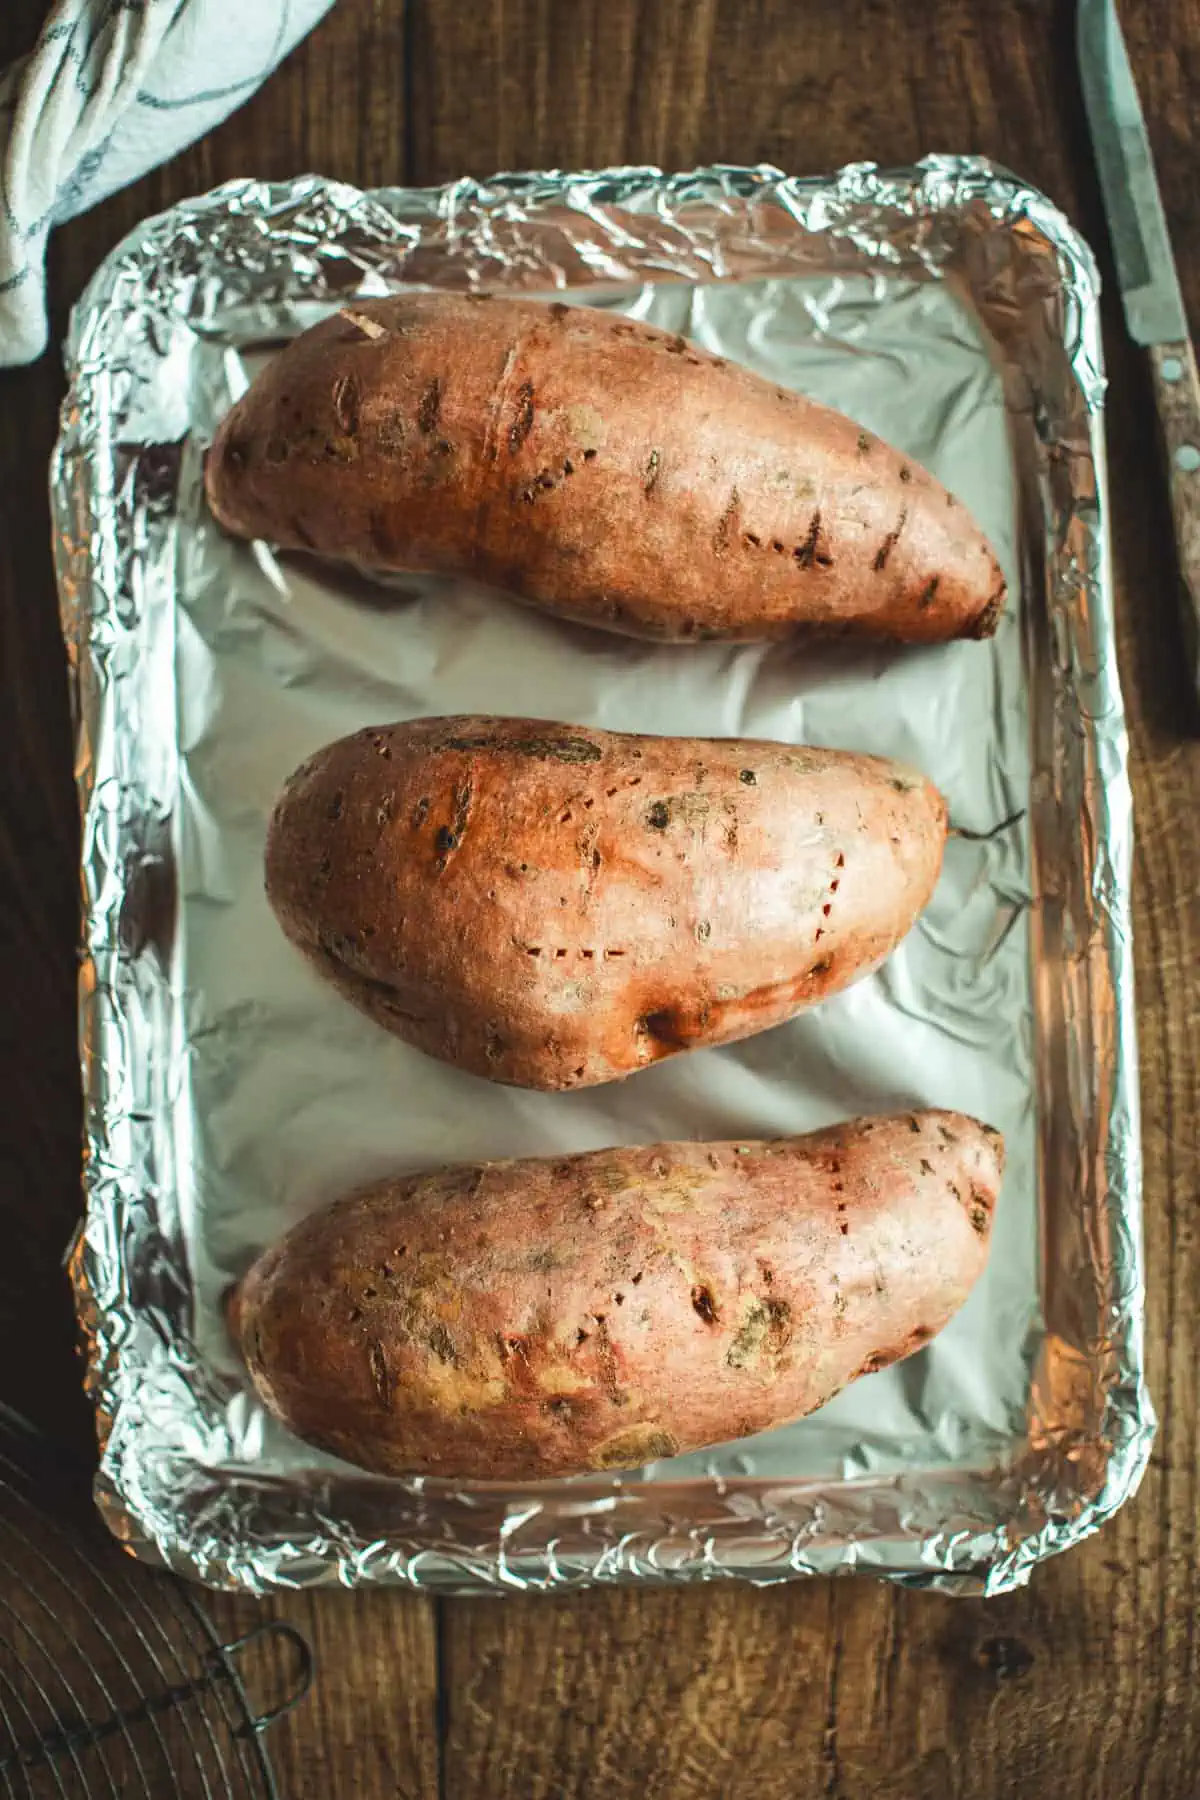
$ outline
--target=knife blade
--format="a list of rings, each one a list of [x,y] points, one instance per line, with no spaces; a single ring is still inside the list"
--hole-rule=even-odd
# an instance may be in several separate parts
[[[1200,381],[1145,122],[1114,0],[1078,0],[1076,19],[1078,60],[1085,107],[1129,336],[1148,353],[1168,479],[1179,569],[1185,597],[1184,625],[1194,690],[1200,695]]]
[[[1135,342],[1144,345],[1182,340],[1188,336],[1186,316],[1144,118],[1113,0],[1079,0],[1077,19],[1078,56],[1085,104],[1128,329]]]

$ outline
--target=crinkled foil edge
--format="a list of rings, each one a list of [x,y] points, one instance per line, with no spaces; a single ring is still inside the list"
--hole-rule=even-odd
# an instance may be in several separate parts
[[[954,1593],[999,1593],[1024,1583],[1037,1563],[1092,1534],[1138,1486],[1156,1427],[1144,1379],[1140,1145],[1130,911],[1132,824],[1125,727],[1115,654],[1103,439],[1103,375],[1096,268],[1086,244],[1044,196],[981,158],[932,157],[910,170],[856,164],[827,179],[790,179],[775,168],[712,167],[670,177],[653,168],[503,176],[431,190],[363,192],[312,176],[275,186],[238,181],[141,225],[104,263],[75,312],[67,350],[69,383],[51,475],[61,619],[72,668],[83,835],[80,1041],[85,1100],[85,1216],[69,1261],[101,1448],[95,1495],[103,1517],[133,1552],[215,1586],[247,1589],[388,1581],[461,1592],[736,1576],[757,1583],[853,1569]],[[1060,1003],[1067,1060],[1039,1055],[1039,1110],[1078,1109],[1076,1137],[1053,1153],[1076,1178],[1067,1195],[1042,1157],[1043,1287],[1070,1288],[1071,1331],[1048,1330],[1031,1391],[1029,1435],[1001,1469],[948,1469],[840,1482],[716,1481],[649,1487],[615,1481],[513,1492],[339,1475],[303,1486],[202,1462],[165,1440],[156,1452],[132,1428],[156,1283],[186,1287],[187,1273],[158,1227],[156,1142],[138,1064],[171,1010],[167,973],[128,939],[129,893],[155,875],[154,830],[170,813],[170,770],[143,767],[138,724],[152,674],[138,663],[138,625],[147,607],[173,608],[168,557],[144,558],[146,536],[174,531],[163,448],[137,444],[137,367],[179,328],[213,335],[241,308],[268,329],[273,307],[339,302],[406,284],[565,286],[622,278],[724,279],[733,242],[740,271],[769,274],[790,236],[819,233],[853,260],[937,259],[940,224],[975,215],[1039,243],[1057,274],[1046,301],[1070,374],[1069,406],[1028,375],[1039,448],[1033,480],[1040,541],[1026,571],[1034,747],[1034,958],[1069,940],[1072,980]],[[534,219],[563,256],[539,259],[519,221]],[[1074,1213],[1064,1257],[1047,1191]],[[181,1377],[202,1383],[179,1349]]]

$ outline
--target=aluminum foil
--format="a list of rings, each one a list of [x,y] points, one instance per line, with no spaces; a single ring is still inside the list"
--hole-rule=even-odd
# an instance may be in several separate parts
[[[99,1507],[132,1551],[219,1586],[388,1581],[450,1589],[738,1576],[759,1582],[852,1568],[951,1591],[1000,1592],[1097,1527],[1137,1486],[1155,1427],[1143,1379],[1139,1148],[1129,912],[1131,817],[1107,555],[1097,274],[1086,246],[1044,197],[980,160],[937,158],[898,173],[860,164],[827,179],[793,180],[770,168],[509,176],[437,190],[361,192],[320,179],[230,185],[141,226],[102,267],[75,313],[68,347],[69,387],[52,475],[62,616],[74,670],[84,836],[81,1040],[86,1099],[86,1215],[70,1262],[100,1430]],[[249,1391],[219,1317],[220,1292],[290,1221],[365,1178],[464,1158],[567,1152],[611,1143],[800,1132],[852,1114],[927,1104],[966,1109],[1004,1129],[1010,1156],[988,1271],[959,1316],[931,1346],[788,1429],[623,1476],[513,1487],[371,1478],[302,1445],[266,1416]],[[409,285],[554,293],[654,320],[841,408],[929,465],[974,511],[999,549],[1015,600],[994,641],[929,649],[635,644],[549,619],[463,582],[366,577],[225,539],[204,510],[200,459],[221,415],[277,345],[336,305]],[[310,973],[277,931],[261,892],[264,823],[284,775],[323,741],[367,723],[455,710],[522,713],[629,730],[763,736],[888,752],[926,769],[948,795],[955,835],[932,906],[884,969],[818,1010],[743,1044],[671,1060],[616,1086],[563,1095],[524,1094],[456,1073],[383,1034]]]

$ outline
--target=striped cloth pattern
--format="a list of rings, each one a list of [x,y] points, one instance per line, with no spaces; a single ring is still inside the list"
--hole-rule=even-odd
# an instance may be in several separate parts
[[[196,140],[247,99],[330,6],[333,0],[57,0],[32,52],[0,74],[0,365],[28,362],[46,346],[45,247],[51,227],[91,206]]]

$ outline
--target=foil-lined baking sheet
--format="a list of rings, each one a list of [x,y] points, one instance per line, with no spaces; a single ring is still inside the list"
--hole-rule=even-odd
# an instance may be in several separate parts
[[[507,176],[435,190],[361,192],[319,179],[230,185],[141,226],[105,263],[75,313],[68,348],[70,383],[52,475],[62,616],[74,670],[84,834],[81,1042],[86,1098],[86,1214],[70,1263],[101,1436],[98,1505],[129,1548],[217,1586],[387,1581],[458,1590],[730,1575],[760,1581],[855,1568],[945,1590],[1000,1592],[1097,1527],[1137,1486],[1155,1426],[1143,1379],[1139,1153],[1129,900],[1131,817],[1107,555],[1097,280],[1088,249],[1045,198],[983,161],[940,157],[899,173],[858,165],[827,179],[791,180],[771,168]],[[957,1319],[917,1357],[861,1381],[799,1425],[620,1476],[513,1487],[373,1478],[302,1445],[268,1417],[250,1392],[219,1317],[221,1291],[291,1221],[367,1178],[464,1159],[578,1151],[611,1143],[798,1133],[853,1114],[921,1105],[959,1107],[1003,1129],[1010,1154],[988,1270]],[[998,548],[1014,599],[994,641],[941,647],[644,645],[553,620],[463,581],[367,576],[223,537],[202,500],[202,455],[221,416],[279,344],[336,306],[410,285],[552,294],[650,319],[841,409],[927,464],[974,512]],[[265,822],[282,779],[322,742],[371,722],[477,710],[663,733],[758,736],[888,753],[923,768],[946,793],[956,831],[932,905],[883,970],[817,1010],[741,1044],[673,1059],[610,1087],[551,1096],[506,1089],[457,1072],[386,1036],[309,971],[276,929],[261,889]]]

